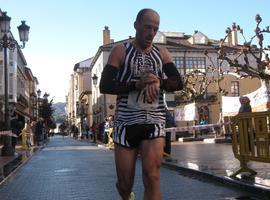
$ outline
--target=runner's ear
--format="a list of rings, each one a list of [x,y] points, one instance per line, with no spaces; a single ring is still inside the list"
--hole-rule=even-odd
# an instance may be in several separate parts
[[[135,20],[134,25],[135,30],[139,29],[138,28],[138,21],[137,23]]]

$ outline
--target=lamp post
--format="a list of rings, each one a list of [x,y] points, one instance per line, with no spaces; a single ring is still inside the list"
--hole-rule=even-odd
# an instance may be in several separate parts
[[[103,110],[102,114],[103,112],[103,118],[105,116],[106,118],[107,114],[107,107],[106,94],[104,94],[103,97]],[[98,77],[95,73],[92,78],[94,86],[95,86],[96,92],[97,90],[96,88],[98,80]],[[96,98],[97,100],[97,96],[96,94]]]
[[[9,76],[7,62],[7,49],[14,50],[16,47],[23,48],[25,47],[25,42],[28,41],[28,36],[30,27],[25,24],[25,20],[24,22],[23,20],[21,25],[17,27],[19,32],[20,40],[24,44],[21,46],[18,45],[16,40],[9,36],[8,35],[10,32],[10,25],[11,17],[7,16],[6,12],[2,12],[2,16],[0,16],[0,32],[4,34],[2,39],[0,41],[0,47],[2,47],[4,51],[4,78],[5,86],[4,90],[5,94],[4,96],[5,106],[5,129],[8,130],[10,129],[10,124],[9,103],[8,84],[9,80],[8,78]],[[5,139],[4,144],[2,148],[2,156],[13,156],[16,150],[12,147],[11,142],[11,137],[5,135]]]
[[[49,128],[49,122],[50,114],[48,113],[49,111],[48,112],[49,106],[48,97],[51,95],[46,92],[43,95],[41,106],[42,104],[42,116],[44,124],[43,123],[45,130],[45,132],[43,132],[44,139],[46,142],[48,138]]]
[[[96,87],[98,79],[98,77],[95,73],[92,78],[93,84],[95,87]]]
[[[92,78],[93,84],[95,88],[95,91],[96,89],[98,79],[98,77],[95,73]],[[95,100],[97,100],[97,92],[96,90],[95,93]],[[96,116],[94,117],[96,118]],[[97,103],[97,102],[96,101],[96,103]],[[95,119],[95,120],[96,120],[97,119]]]
[[[39,88],[37,91],[38,100],[37,98],[37,121],[39,121],[40,117],[40,101],[41,91]]]
[[[98,79],[98,77],[95,73],[92,78],[93,84],[95,88],[96,91],[96,89]],[[93,139],[93,140],[95,143],[97,138],[96,134],[96,130],[94,130]],[[97,127],[97,123],[96,114],[94,116],[95,119],[93,121],[95,122],[92,124],[95,124],[95,128],[94,126],[95,129]],[[97,92],[95,92],[95,97],[97,100]]]

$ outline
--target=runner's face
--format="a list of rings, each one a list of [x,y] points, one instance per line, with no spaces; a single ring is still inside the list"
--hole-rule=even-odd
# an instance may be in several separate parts
[[[135,22],[136,34],[136,38],[141,48],[144,49],[150,47],[155,36],[159,28],[159,16],[155,13],[150,11],[145,13],[141,22]]]

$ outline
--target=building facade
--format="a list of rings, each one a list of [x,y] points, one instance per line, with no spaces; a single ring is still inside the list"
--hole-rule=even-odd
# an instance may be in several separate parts
[[[92,61],[92,58],[89,58],[74,65],[73,73],[70,78],[69,87],[67,98],[66,109],[66,114],[68,121],[69,126],[75,125],[78,129],[80,134],[84,134],[87,128],[91,127],[92,123],[92,105],[90,100],[92,92],[91,75],[90,65]]]
[[[232,75],[232,70],[227,62],[223,62],[218,59],[217,47],[219,46],[220,41],[209,39],[206,35],[196,30],[193,35],[189,35],[179,32],[158,32],[154,40],[154,44],[166,47],[169,51],[176,66],[182,77],[185,78],[195,71],[201,71],[199,80],[194,80],[194,88],[198,93],[203,92],[202,97],[195,100],[198,114],[198,119],[191,122],[178,122],[178,125],[188,125],[196,123],[203,119],[207,119],[207,123],[216,123],[222,120],[222,104],[221,99],[222,95],[235,96],[244,95],[259,88],[260,86],[260,80],[248,77],[244,79],[240,79],[236,76]],[[95,74],[98,78],[97,86],[100,84],[99,83],[102,71],[107,62],[111,50],[115,45],[134,40],[130,37],[122,41],[114,42],[110,39],[110,32],[107,26],[103,31],[103,38],[105,38],[102,46],[100,46],[91,64],[91,77]],[[101,94],[98,87],[92,88],[92,96],[93,114],[94,120],[98,123],[102,122],[104,118],[114,113],[116,97],[113,95]],[[171,110],[173,110],[179,106],[185,105],[190,102],[185,101],[181,96],[179,100],[175,94],[176,93],[168,93],[166,96],[166,101]],[[230,56],[234,57],[234,52],[239,50],[240,45],[238,43],[237,32],[233,32],[226,41],[227,51],[230,52]],[[255,65],[255,60],[250,57],[250,65]],[[238,58],[240,62],[244,62],[244,56]],[[207,85],[203,85],[208,81],[209,82]],[[222,87],[223,92],[219,91]],[[204,82],[200,80],[203,78]],[[205,91],[198,91],[203,89]]]
[[[13,112],[17,113],[19,120],[23,123],[27,120],[36,120],[37,110],[37,105],[36,98],[37,94],[36,92],[38,81],[36,77],[32,73],[31,69],[27,67],[27,63],[23,53],[20,46],[17,44],[13,50],[7,49],[7,54],[6,58],[7,62],[8,78],[8,82],[5,82],[4,63],[4,49],[0,47],[0,121],[3,125],[5,108],[5,104],[4,106],[5,98],[5,84],[8,84],[8,99],[10,114]],[[14,40],[13,34],[10,31],[7,35],[9,39]],[[2,39],[4,35],[0,32],[0,38]],[[0,15],[2,15],[1,9],[0,11]]]

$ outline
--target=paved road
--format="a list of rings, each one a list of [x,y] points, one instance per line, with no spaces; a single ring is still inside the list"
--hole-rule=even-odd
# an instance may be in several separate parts
[[[232,149],[232,144],[219,144],[215,143],[195,142],[173,142],[172,145],[172,150],[171,154],[173,158],[177,160],[179,165],[187,167],[187,163],[198,170],[221,176],[228,176],[234,171],[240,167],[240,163],[234,156]],[[270,163],[255,162],[249,161],[248,166],[253,169],[258,173],[255,178],[254,183],[270,188]]]
[[[63,139],[56,136],[50,142],[44,149],[35,155],[10,178],[10,179],[0,186],[0,199],[3,200],[104,200],[116,200],[120,199],[114,186],[116,180],[113,156],[113,152],[107,149],[101,147],[97,147],[92,144],[67,138]],[[178,172],[162,167],[161,172],[163,200],[176,200],[180,199],[187,200],[191,199],[210,200],[255,199],[245,192],[201,180],[181,175]],[[136,199],[143,200],[143,187],[141,179],[141,174],[140,161],[138,161],[134,189],[136,195]]]

